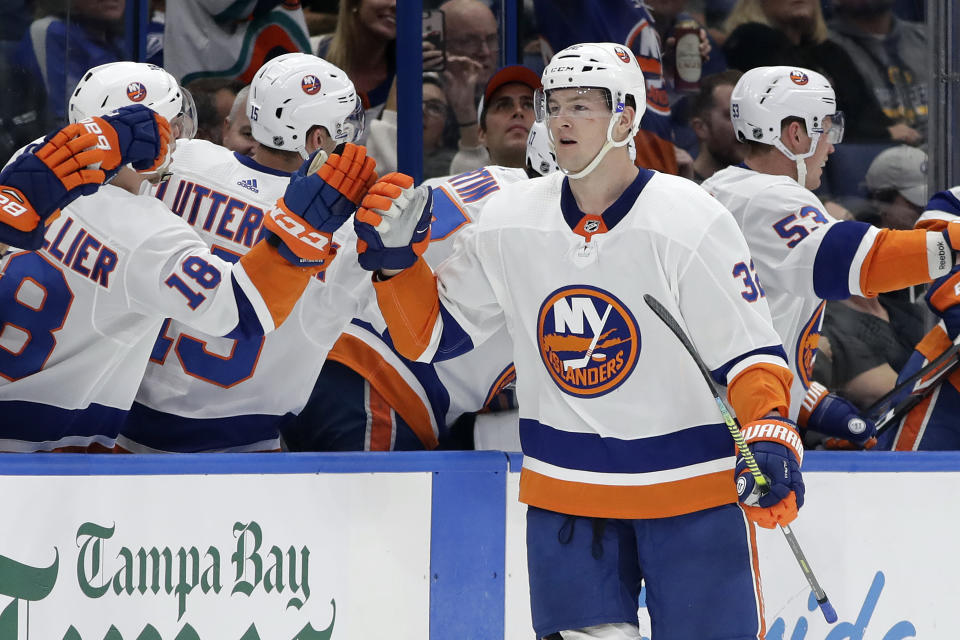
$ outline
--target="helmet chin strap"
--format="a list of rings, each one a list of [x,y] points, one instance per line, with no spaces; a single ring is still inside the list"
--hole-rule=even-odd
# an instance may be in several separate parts
[[[611,116],[607,131],[606,139],[601,148],[591,162],[580,171],[573,173],[561,167],[560,168],[565,175],[571,179],[582,179],[591,173],[600,163],[610,149],[626,145],[632,136],[628,135],[624,140],[618,143],[614,142],[612,135],[613,128],[620,114],[615,112]],[[552,135],[549,131],[548,127],[548,137],[553,145]]]
[[[811,143],[808,152],[801,154],[796,154],[790,151],[782,142],[778,137],[773,144],[788,158],[795,161],[797,172],[796,182],[802,187],[806,189],[806,183],[807,169],[805,159],[812,156],[815,153],[821,133],[815,133],[811,138]]]

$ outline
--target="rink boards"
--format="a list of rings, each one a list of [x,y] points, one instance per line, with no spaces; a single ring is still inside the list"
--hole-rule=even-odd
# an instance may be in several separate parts
[[[524,543],[524,506],[517,502],[520,455],[495,452],[384,454],[242,454],[159,456],[0,455],[0,640],[41,639],[317,640],[385,637],[415,640],[530,638]],[[841,620],[831,627],[824,622],[780,533],[763,531],[759,535],[769,640],[885,640],[949,638],[960,625],[953,577],[960,572],[955,532],[960,520],[960,454],[880,454],[811,452],[805,457],[806,504],[793,528]],[[645,609],[641,607],[641,629],[646,631]]]

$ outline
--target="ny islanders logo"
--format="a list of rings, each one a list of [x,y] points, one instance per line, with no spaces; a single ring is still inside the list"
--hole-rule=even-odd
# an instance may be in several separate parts
[[[806,85],[809,81],[808,75],[798,70],[793,70],[790,74],[791,81],[800,86]]]
[[[625,63],[630,63],[631,59],[629,54],[624,48],[617,46],[614,50],[616,54],[621,61]]]
[[[319,78],[311,74],[303,77],[301,81],[301,87],[304,92],[309,95],[315,95],[321,90],[321,84]]]
[[[601,289],[584,285],[575,285],[559,289],[548,296],[539,311],[537,332],[540,353],[545,366],[560,389],[573,396],[589,398],[603,395],[617,388],[630,374],[635,366],[640,349],[640,337],[637,322],[625,305],[613,295]]]
[[[126,90],[126,94],[131,101],[137,103],[141,102],[146,98],[147,92],[146,87],[140,82],[136,81],[128,84]]]
[[[820,337],[820,331],[825,302],[821,302],[802,329],[797,341],[795,354],[796,370],[804,389],[809,388],[812,382],[813,368]]]

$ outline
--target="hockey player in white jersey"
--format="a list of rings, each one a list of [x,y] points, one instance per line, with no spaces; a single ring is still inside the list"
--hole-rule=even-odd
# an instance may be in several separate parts
[[[453,359],[430,364],[412,362],[397,353],[385,331],[384,320],[371,294],[370,305],[348,325],[328,355],[307,406],[283,431],[284,441],[292,451],[405,450],[436,449],[448,426],[464,413],[479,411],[515,379],[509,335],[503,329],[479,347]],[[434,268],[452,253],[455,239],[469,226],[477,223],[486,200],[506,186],[529,177],[524,169],[491,165],[459,175],[425,181],[432,188],[433,200],[430,245],[422,257]]]
[[[33,250],[41,247],[45,229],[59,214],[60,210],[80,196],[93,194],[106,179],[115,175],[124,162],[145,166],[154,163],[158,154],[165,161],[168,149],[170,133],[169,124],[145,108],[131,105],[102,120],[110,127],[100,127],[104,123],[90,122],[69,124],[19,154],[0,173],[0,256],[10,246]]]
[[[270,335],[245,338],[220,337],[197,331],[174,319],[165,323],[153,351],[134,404],[117,440],[118,449],[135,452],[278,451],[280,427],[293,419],[306,402],[328,351],[361,302],[351,291],[358,287],[371,299],[368,279],[352,256],[343,256],[319,279],[313,279],[284,325]],[[332,153],[338,144],[357,141],[363,133],[363,111],[353,84],[339,68],[311,54],[293,53],[275,57],[258,71],[251,84],[247,108],[253,136],[259,142],[252,159],[199,139],[179,145],[174,155],[171,178],[157,191],[157,197],[195,230],[215,254],[232,263],[249,252],[260,235],[264,215],[283,194],[292,174],[312,152]],[[349,224],[333,238],[348,253],[354,251],[356,242]]]
[[[500,392],[512,386],[516,378],[509,336],[504,328],[478,348],[452,359],[429,364],[412,362],[396,352],[385,332],[385,324],[374,299],[362,313],[349,324],[327,357],[307,405],[295,419],[283,426],[284,443],[293,451],[408,450],[434,449],[444,440],[444,431],[463,414],[488,408]],[[558,170],[543,123],[534,123],[527,138],[526,169],[492,165],[458,175],[427,180],[423,184],[434,188],[430,245],[423,257],[433,269],[451,254],[455,237],[468,225],[476,223],[488,198],[508,184]],[[516,411],[481,418],[486,427],[475,426],[479,441],[502,444],[518,442]],[[511,451],[518,445],[506,445]]]
[[[645,102],[643,74],[632,53],[618,44],[578,44],[557,53],[545,68],[537,118],[546,122],[562,173],[509,185],[490,197],[479,222],[458,235],[453,255],[433,272],[419,256],[426,244],[432,194],[384,179],[372,188],[355,218],[364,266],[373,269],[378,302],[398,350],[409,357],[429,362],[455,356],[478,345],[505,325],[513,342],[524,461],[519,498],[528,504],[527,541],[533,621],[537,637],[639,638],[636,602],[643,573],[654,638],[665,640],[700,638],[762,638],[764,625],[751,520],[769,526],[792,521],[803,501],[800,442],[793,424],[787,419],[791,376],[764,299],[743,298],[735,266],[751,263],[745,241],[727,211],[690,181],[634,167],[625,145],[638,128]],[[729,399],[749,433],[759,463],[772,482],[773,492],[741,509],[735,485],[749,482],[697,367],[678,341],[647,307],[642,294],[652,294],[682,320],[716,380],[728,386]]]
[[[364,151],[349,147],[342,156],[334,155],[319,173],[290,184],[278,206],[264,214],[271,234],[233,266],[212,253],[191,227],[152,197],[137,196],[107,183],[96,194],[73,201],[47,230],[40,251],[15,251],[0,261],[0,415],[0,448],[13,451],[110,449],[134,396],[164,317],[170,317],[214,335],[249,337],[268,333],[283,322],[310,279],[329,265],[335,252],[331,235],[354,211],[372,173],[371,161],[364,161]],[[184,102],[175,79],[158,67],[136,63],[114,63],[90,70],[71,97],[71,117],[90,118],[133,102],[149,106],[166,119],[177,119]]]
[[[889,405],[880,407],[880,411],[893,410],[894,414],[890,418],[894,425],[879,437],[878,449],[889,449],[901,451],[920,450],[960,450],[960,369],[947,370],[957,362],[955,357],[916,381],[905,393],[913,394],[914,407],[907,409],[901,403],[912,404],[905,394],[892,398]],[[952,348],[960,335],[960,267],[955,266],[951,273],[936,280],[926,293],[926,302],[940,320],[915,347],[914,352],[900,372],[898,383],[914,374]],[[916,228],[941,231],[960,219],[960,185],[935,194],[929,201],[925,210],[916,223]]]
[[[949,272],[955,261],[955,251],[960,245],[960,225],[946,225],[939,231],[877,229],[862,222],[834,220],[811,190],[819,187],[823,167],[843,133],[843,115],[837,111],[834,91],[825,77],[807,69],[791,67],[759,67],[744,73],[731,96],[731,118],[739,139],[750,146],[744,164],[723,169],[701,185],[732,212],[750,247],[754,262],[738,265],[734,274],[740,281],[744,300],[767,299],[776,328],[789,355],[794,375],[790,416],[809,430],[831,438],[841,438],[860,446],[873,446],[875,427],[852,404],[811,380],[825,301],[843,299],[852,295],[871,296],[930,281]]]

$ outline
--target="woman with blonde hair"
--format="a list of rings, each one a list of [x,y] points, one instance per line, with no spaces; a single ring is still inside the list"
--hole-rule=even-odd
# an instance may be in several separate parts
[[[316,54],[345,71],[364,100],[364,107],[368,109],[380,107],[386,102],[391,83],[395,75],[396,19],[396,0],[340,0],[336,29],[331,35],[321,38]]]

